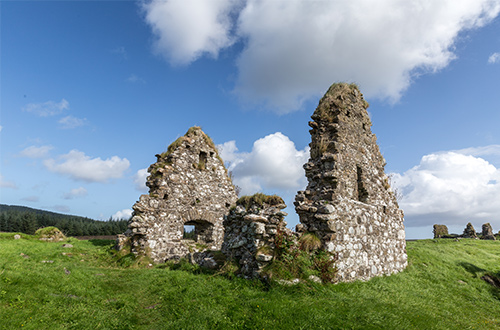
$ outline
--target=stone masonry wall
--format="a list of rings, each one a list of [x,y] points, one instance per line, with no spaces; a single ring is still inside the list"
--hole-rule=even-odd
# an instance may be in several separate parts
[[[265,196],[269,200],[261,204],[251,200],[247,205],[241,205],[241,199],[236,207],[232,208],[224,223],[225,231],[224,242],[222,246],[222,251],[227,258],[239,261],[241,272],[247,278],[258,278],[260,272],[267,264],[273,260],[275,245],[274,245],[276,234],[280,231],[286,230],[286,223],[283,219],[287,214],[282,211],[286,206],[281,198],[274,196]]]
[[[224,233],[223,218],[228,213],[230,206],[236,202],[237,197],[232,183],[212,141],[199,127],[191,127],[186,134],[171,144],[166,152],[156,156],[158,160],[147,169],[150,174],[147,180],[147,185],[150,189],[148,195],[142,195],[133,207],[134,212],[126,233],[134,253],[148,255],[154,262],[164,262],[170,259],[176,259],[186,256],[188,253],[205,249],[217,250],[221,248]],[[193,225],[195,229],[195,242],[183,239],[184,225]],[[119,240],[124,241],[122,236]]]
[[[366,280],[374,276],[387,275],[401,271],[406,267],[407,261],[403,215],[392,192],[384,171],[385,162],[376,143],[376,137],[371,131],[371,122],[366,110],[368,105],[355,85],[341,84],[333,84],[321,100],[309,123],[311,127],[311,157],[304,167],[309,184],[305,191],[299,191],[296,196],[295,205],[301,221],[301,231],[313,232],[320,237],[324,249],[338,253],[338,269],[339,281]]]

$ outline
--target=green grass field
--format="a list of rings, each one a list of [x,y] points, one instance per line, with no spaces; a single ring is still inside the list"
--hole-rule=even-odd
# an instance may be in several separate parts
[[[500,277],[500,242],[471,240],[427,240],[408,243],[409,266],[404,272],[388,277],[375,278],[367,282],[344,283],[335,285],[323,285],[304,283],[291,287],[274,284],[267,286],[259,282],[208,273],[187,266],[174,270],[159,266],[149,268],[123,267],[111,252],[112,241],[99,240],[81,241],[74,239],[64,242],[43,242],[24,235],[22,239],[13,240],[14,233],[0,233],[0,329],[500,329],[500,290],[480,279],[486,273]],[[74,248],[63,248],[62,243],[71,243]]]

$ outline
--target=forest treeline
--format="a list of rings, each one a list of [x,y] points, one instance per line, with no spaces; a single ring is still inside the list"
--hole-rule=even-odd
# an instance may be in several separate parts
[[[67,215],[20,206],[13,206],[0,204],[0,231],[7,232],[19,232],[33,235],[37,229],[49,226],[53,226],[58,228],[67,236],[93,236],[121,234],[127,230],[127,220],[117,220],[99,221],[83,217]]]

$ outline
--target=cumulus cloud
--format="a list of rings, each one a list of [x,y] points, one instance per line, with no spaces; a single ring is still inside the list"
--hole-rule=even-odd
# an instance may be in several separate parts
[[[87,196],[88,195],[88,191],[84,187],[80,187],[78,188],[72,189],[68,192],[63,195],[63,198],[68,200]]]
[[[19,155],[23,157],[32,158],[43,158],[47,157],[49,153],[53,148],[53,146],[49,145],[46,145],[42,146],[30,146],[21,151]]]
[[[137,83],[144,84],[147,82],[144,79],[134,74],[131,74],[126,80],[126,82],[133,83]]]
[[[420,164],[402,174],[394,174],[395,187],[402,192],[403,196],[399,206],[405,211],[406,221],[408,227],[429,225],[440,222],[449,225],[465,225],[468,221],[478,220],[487,221],[500,227],[500,220],[498,216],[500,212],[500,169],[482,158],[451,151],[426,155],[421,159]]]
[[[129,209],[123,209],[125,210],[118,211],[110,217],[115,220],[120,220],[124,219],[127,220],[131,218],[133,210]]]
[[[488,63],[492,64],[499,63],[500,63],[500,53],[496,52],[497,53],[493,53],[488,59]]]
[[[55,205],[49,208],[55,211],[64,213],[68,213],[70,212],[70,208],[68,206],[64,205]]]
[[[81,119],[70,115],[60,119],[58,122],[59,124],[62,129],[72,129],[83,126],[87,124],[87,119],[85,118]]]
[[[174,64],[188,64],[206,53],[216,57],[218,52],[233,44],[236,38],[242,42],[243,48],[237,60],[238,74],[234,91],[245,100],[258,100],[283,113],[299,109],[303,101],[321,94],[335,81],[358,82],[367,97],[376,97],[396,102],[418,74],[435,72],[445,67],[455,58],[454,45],[461,32],[483,26],[493,20],[500,12],[500,2],[496,0],[457,0],[429,1],[386,0],[320,1],[279,0],[270,1],[254,0],[238,1],[168,0],[155,0],[144,5],[146,19],[157,38],[156,49]]]
[[[155,44],[155,49],[167,59],[172,65],[186,65],[206,54],[216,58],[220,50],[233,44],[235,38],[232,34],[231,12],[238,6],[239,1],[225,0],[212,1],[200,0],[154,0],[143,4],[146,22],[150,25],[156,37]]]
[[[112,50],[111,52],[118,55],[119,56],[124,60],[127,60],[128,58],[128,53],[125,47],[121,46]]]
[[[138,170],[134,176],[133,180],[135,185],[135,188],[140,191],[146,192],[148,191],[148,187],[146,185],[146,180],[149,174],[147,171],[147,168],[142,169]]]
[[[42,103],[31,103],[26,105],[23,109],[23,111],[29,112],[37,115],[41,117],[47,117],[56,115],[60,114],[65,110],[69,110],[69,102],[63,98],[60,102],[49,101]]]
[[[239,153],[234,141],[230,141],[218,146],[220,150],[220,155],[229,165],[228,170],[231,171],[234,177],[233,182],[242,188],[242,194],[252,194],[263,189],[289,191],[300,189],[306,187],[306,180],[302,166],[306,162],[309,157],[309,147],[302,150],[297,150],[294,143],[286,136],[278,132],[255,141],[251,153]]]
[[[116,156],[103,160],[100,158],[92,158],[88,156],[83,152],[76,150],[72,150],[67,154],[59,156],[58,159],[48,159],[44,161],[44,164],[48,170],[60,174],[67,175],[75,180],[80,180],[88,182],[106,182],[111,179],[121,178],[130,165],[130,162],[125,158],[120,158]]]
[[[16,184],[12,181],[7,181],[5,180],[3,175],[0,174],[0,187],[3,188],[7,188],[16,189],[18,188]]]
[[[21,200],[29,202],[39,202],[39,197],[37,196],[28,196],[21,199]]]

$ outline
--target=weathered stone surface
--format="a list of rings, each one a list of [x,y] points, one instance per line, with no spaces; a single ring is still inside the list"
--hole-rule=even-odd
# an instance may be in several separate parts
[[[238,201],[236,207],[232,208],[229,214],[224,221],[225,232],[224,239],[222,246],[222,251],[228,259],[233,259],[238,261],[242,275],[247,278],[258,278],[262,269],[274,259],[275,239],[278,231],[287,231],[286,222],[283,220],[286,213],[280,210],[286,207],[281,198],[274,196],[268,196],[261,194],[257,194],[249,198],[244,197]]]
[[[486,240],[496,240],[495,236],[494,236],[492,228],[490,224],[491,223],[486,223],[482,225],[482,235],[481,239]]]
[[[470,222],[466,225],[466,229],[465,227],[462,237],[463,235],[463,238],[472,238],[476,239],[478,238],[475,230],[472,224]]]
[[[294,204],[303,226],[300,230],[314,232],[321,240],[324,249],[338,253],[338,260],[337,264],[339,281],[367,280],[371,277],[399,272],[407,266],[407,260],[403,217],[384,171],[385,162],[376,143],[376,136],[370,131],[371,123],[366,109],[368,105],[355,85],[341,84],[333,84],[320,102],[309,123],[312,138],[311,147],[311,157],[304,167],[309,182],[305,191],[299,191]]]
[[[150,174],[146,183],[149,188],[149,195],[142,195],[133,207],[133,216],[128,225],[128,229],[125,233],[126,238],[119,236],[117,242],[118,249],[128,240],[134,253],[148,255],[154,262],[163,262],[170,259],[178,259],[185,256],[189,253],[205,249],[220,250],[224,235],[223,218],[237,198],[233,185],[211,139],[198,127],[191,127],[187,133],[169,146],[167,151],[156,156],[158,160],[147,169]],[[183,240],[184,225],[193,225],[195,229],[195,242]],[[206,261],[207,265],[214,266],[210,261]]]
[[[445,225],[434,224],[433,229],[434,239],[439,238],[441,238],[449,235],[447,226]]]

